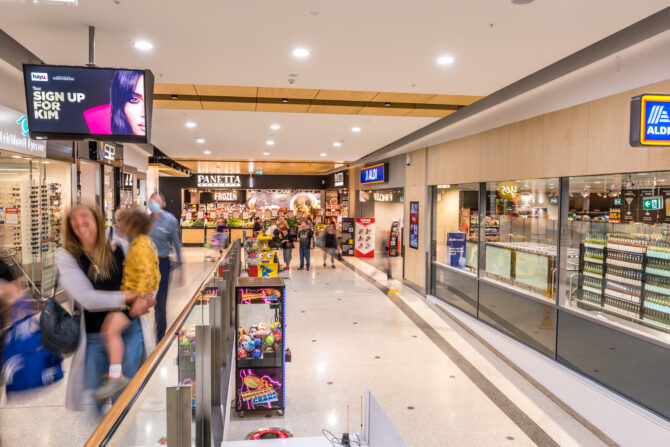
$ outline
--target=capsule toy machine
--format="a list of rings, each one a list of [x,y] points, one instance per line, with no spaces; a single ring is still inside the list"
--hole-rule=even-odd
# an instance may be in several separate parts
[[[259,235],[258,240],[260,244],[260,251],[257,256],[259,260],[257,274],[258,277],[278,277],[279,266],[276,251],[272,249],[269,245],[273,238],[270,236]]]
[[[250,411],[262,411],[275,410],[282,416],[285,409],[285,365],[286,361],[285,344],[285,308],[286,304],[285,293],[286,289],[282,278],[257,278],[238,278],[236,285],[237,310],[236,315],[237,338],[235,358],[235,407],[241,416]]]

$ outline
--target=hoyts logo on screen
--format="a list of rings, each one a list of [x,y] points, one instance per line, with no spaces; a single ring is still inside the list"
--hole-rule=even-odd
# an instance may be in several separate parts
[[[46,73],[40,73],[32,72],[31,75],[31,80],[33,81],[44,82],[48,82],[48,74]]]

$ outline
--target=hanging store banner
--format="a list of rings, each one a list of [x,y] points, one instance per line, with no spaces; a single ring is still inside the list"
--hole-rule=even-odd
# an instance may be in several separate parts
[[[360,174],[360,184],[372,184],[385,182],[389,179],[386,178],[386,167],[384,163],[380,164],[361,169]]]
[[[375,218],[356,218],[355,233],[355,248],[354,252],[356,257],[374,257],[375,235]]]
[[[0,149],[37,157],[46,157],[46,141],[40,140],[32,140],[29,136],[29,132],[28,123],[26,115],[8,107],[0,106]]]
[[[670,95],[655,95],[645,94],[631,98],[630,129],[630,142],[631,146],[670,146]]]
[[[498,185],[497,190],[500,197],[508,200],[512,200],[518,198],[519,189],[519,185],[514,182],[503,182]]]

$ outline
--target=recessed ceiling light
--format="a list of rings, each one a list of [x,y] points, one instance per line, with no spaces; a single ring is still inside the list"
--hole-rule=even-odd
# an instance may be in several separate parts
[[[197,137],[196,142],[201,144],[204,143],[205,143],[205,139],[203,138],[198,138]]]
[[[338,141],[337,141],[333,143],[333,146],[336,147],[340,147],[342,143]]]
[[[267,145],[271,146],[275,144],[274,140],[268,140],[266,141],[266,145]]]
[[[50,164],[50,162],[48,161],[43,161],[40,163],[47,165],[45,164]]]
[[[263,151],[263,155],[268,156],[270,155],[270,152],[266,152],[268,151],[264,152]]]
[[[11,158],[19,159],[22,158],[21,156],[17,155],[12,155]]]
[[[211,151],[209,150],[204,150],[203,153],[207,155],[211,154]]]
[[[357,133],[361,131],[361,128],[357,126],[351,128],[352,132],[353,132]]]
[[[273,124],[269,127],[273,130],[278,130],[280,129],[280,125],[278,124]]]
[[[328,155],[325,153],[321,153],[320,155],[321,157],[325,157]]]
[[[310,51],[308,49],[300,47],[301,48],[295,48],[292,53],[294,57],[303,59],[304,58],[308,57],[310,55]]]
[[[534,1],[535,0],[512,0],[512,3],[518,5],[523,5],[528,4]]]
[[[437,62],[440,65],[445,66],[450,65],[454,62],[454,58],[452,56],[444,55],[446,56],[442,56],[438,57]]]
[[[134,45],[135,48],[140,50],[147,51],[153,49],[153,44],[150,42],[141,40],[135,42]]]
[[[194,122],[189,122],[191,121],[185,123],[186,127],[191,128],[192,128],[196,127],[196,123]]]

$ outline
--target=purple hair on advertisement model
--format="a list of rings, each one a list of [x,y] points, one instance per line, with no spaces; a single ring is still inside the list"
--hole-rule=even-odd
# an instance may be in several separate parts
[[[132,135],[133,133],[131,126],[127,119],[124,108],[126,103],[133,98],[133,93],[138,82],[143,73],[139,71],[118,70],[115,74],[110,87],[111,119],[111,126],[112,134]]]

